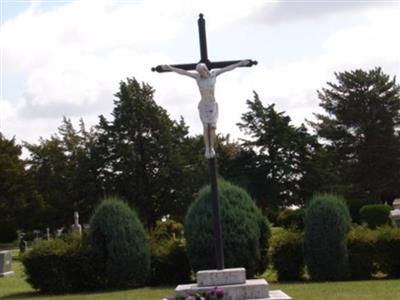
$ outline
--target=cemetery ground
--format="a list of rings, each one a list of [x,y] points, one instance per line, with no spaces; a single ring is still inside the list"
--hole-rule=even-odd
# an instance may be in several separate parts
[[[328,282],[321,283],[309,282],[283,283],[274,284],[274,275],[269,273],[266,278],[270,283],[271,289],[282,289],[296,300],[352,300],[359,299],[366,300],[385,299],[400,300],[400,279],[392,280],[380,279],[364,281]],[[62,295],[45,295],[38,293],[26,282],[22,264],[19,260],[17,251],[13,251],[13,268],[15,274],[0,279],[0,299],[55,299],[70,300],[87,299],[122,300],[126,299],[135,300],[159,300],[166,296],[173,294],[174,286],[160,287],[148,287],[126,290],[85,293]]]

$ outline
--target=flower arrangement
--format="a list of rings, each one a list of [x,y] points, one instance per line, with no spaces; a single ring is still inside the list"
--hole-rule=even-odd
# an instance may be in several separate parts
[[[192,295],[175,297],[173,296],[169,296],[163,299],[164,300],[213,300],[222,299],[224,295],[224,292],[222,288],[218,287],[214,287],[214,288],[208,291],[199,291]]]

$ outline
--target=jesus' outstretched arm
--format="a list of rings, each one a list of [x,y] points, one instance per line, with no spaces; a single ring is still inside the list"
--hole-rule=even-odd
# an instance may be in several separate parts
[[[194,73],[178,68],[168,65],[162,65],[162,69],[166,71],[171,71],[177,73],[181,75],[187,76],[196,79],[197,77],[198,76]]]
[[[214,74],[217,76],[225,72],[231,71],[232,70],[238,67],[248,65],[250,61],[248,60],[243,60],[237,63],[233,64],[232,64],[220,69],[216,70]]]

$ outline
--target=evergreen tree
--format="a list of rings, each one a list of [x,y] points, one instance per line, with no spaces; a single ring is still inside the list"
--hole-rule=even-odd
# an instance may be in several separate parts
[[[223,180],[219,180],[218,185],[218,192],[221,211],[222,234],[225,243],[224,252],[225,262],[226,266],[231,268],[241,266],[246,268],[247,276],[251,278],[257,273],[262,273],[265,269],[267,265],[267,258],[268,240],[270,236],[269,222],[262,214],[246,191],[241,188]],[[187,250],[188,256],[191,266],[194,271],[210,269],[215,267],[215,259],[213,243],[212,216],[212,206],[210,203],[211,193],[209,184],[200,190],[197,197],[188,210],[185,220],[184,228],[187,245]]]
[[[400,114],[400,88],[395,79],[390,77],[382,72],[381,67],[368,71],[358,70],[347,72],[335,73],[337,83],[327,83],[328,86],[317,93],[321,101],[320,106],[325,110],[327,114],[316,114],[317,122],[311,123],[316,130],[319,136],[327,142],[326,148],[333,156],[337,171],[342,180],[346,184],[345,191],[349,198],[363,199],[377,202],[387,194],[400,193],[400,141],[399,136]]]
[[[101,258],[101,263],[105,265],[100,267],[105,271],[99,276],[107,288],[122,288],[138,286],[145,283],[150,270],[150,254],[148,242],[145,230],[136,213],[125,203],[118,198],[105,198],[96,209],[90,220],[90,228],[88,236],[88,240],[93,249],[94,253]]]
[[[324,281],[331,280],[343,280],[348,278],[349,274],[349,270],[347,244],[347,236],[351,223],[350,215],[344,199],[331,194],[315,194],[307,207],[304,221],[305,223],[303,247],[305,262],[307,266],[310,277],[314,280]]]

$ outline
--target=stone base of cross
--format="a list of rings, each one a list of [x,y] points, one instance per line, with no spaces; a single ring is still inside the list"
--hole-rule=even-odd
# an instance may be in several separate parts
[[[198,292],[208,292],[212,291],[218,298],[236,300],[257,300],[289,300],[293,299],[280,290],[270,290],[267,281],[263,279],[246,279],[246,270],[243,268],[229,268],[231,269],[217,270],[208,270],[198,271],[196,275],[197,283],[191,284],[186,284],[178,285],[175,290],[176,296],[185,298]]]

